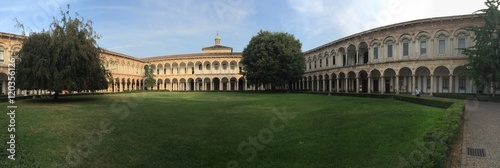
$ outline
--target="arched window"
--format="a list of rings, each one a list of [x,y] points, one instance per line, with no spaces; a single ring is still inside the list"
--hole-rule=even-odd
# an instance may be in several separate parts
[[[202,70],[202,64],[199,64],[198,68],[200,69],[198,70]]]

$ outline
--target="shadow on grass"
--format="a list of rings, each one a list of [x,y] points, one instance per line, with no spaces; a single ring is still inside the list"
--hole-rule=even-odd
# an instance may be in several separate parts
[[[68,103],[87,102],[96,101],[106,99],[102,96],[98,95],[88,95],[84,96],[65,96],[59,97],[59,99],[58,100],[54,100],[52,97],[46,98],[42,98],[26,100],[24,101],[28,102],[36,104],[36,103],[43,104],[63,104]]]

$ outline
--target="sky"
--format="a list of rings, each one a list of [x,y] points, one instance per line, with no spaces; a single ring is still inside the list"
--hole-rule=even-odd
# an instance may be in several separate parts
[[[200,53],[203,47],[213,46],[215,37],[219,33],[222,45],[232,47],[235,52],[242,52],[252,37],[262,30],[287,32],[293,35],[302,42],[302,51],[307,51],[338,39],[373,28],[418,19],[434,17],[471,14],[480,9],[486,8],[483,0],[334,0],[17,0],[4,2],[0,6],[0,32],[21,34],[23,30],[15,27],[15,18],[24,25],[27,33],[47,30],[53,18],[60,18],[60,9],[66,10],[66,5],[70,4],[70,12],[92,21],[94,30],[102,36],[97,42],[100,47],[116,52],[140,58],[168,55]]]

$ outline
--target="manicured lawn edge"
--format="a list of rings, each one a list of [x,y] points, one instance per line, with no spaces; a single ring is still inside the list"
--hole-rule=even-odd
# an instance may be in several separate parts
[[[456,102],[451,105],[439,120],[436,124],[436,127],[430,131],[426,133],[422,143],[419,145],[418,149],[414,151],[407,157],[402,159],[402,167],[445,167],[445,159],[449,156],[453,143],[456,138],[463,116],[463,111],[465,110],[465,106],[463,102]]]
[[[457,93],[434,93],[433,96],[436,97],[449,98],[453,99],[472,100],[484,101],[493,102],[500,102],[500,98],[499,96],[495,97],[493,97],[489,95],[475,94]]]
[[[449,156],[453,143],[457,136],[459,127],[462,122],[465,105],[463,102],[452,102],[440,100],[418,97],[402,95],[363,94],[343,93],[330,93],[330,95],[359,97],[376,98],[391,98],[397,100],[434,107],[446,109],[447,112],[437,121],[436,125],[433,129],[426,133],[418,148],[407,156],[400,158],[401,167],[445,167],[445,159]],[[310,93],[315,94],[328,95],[328,93],[308,92],[296,92],[299,93]]]

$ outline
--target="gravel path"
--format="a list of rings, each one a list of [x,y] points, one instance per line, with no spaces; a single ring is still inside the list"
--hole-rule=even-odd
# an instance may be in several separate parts
[[[464,116],[465,119],[463,144],[462,151],[462,168],[500,168],[500,103],[482,102],[470,100],[465,100],[466,108]],[[484,157],[480,156],[474,156],[469,153],[469,148],[480,149],[478,150],[484,149],[485,155]]]

